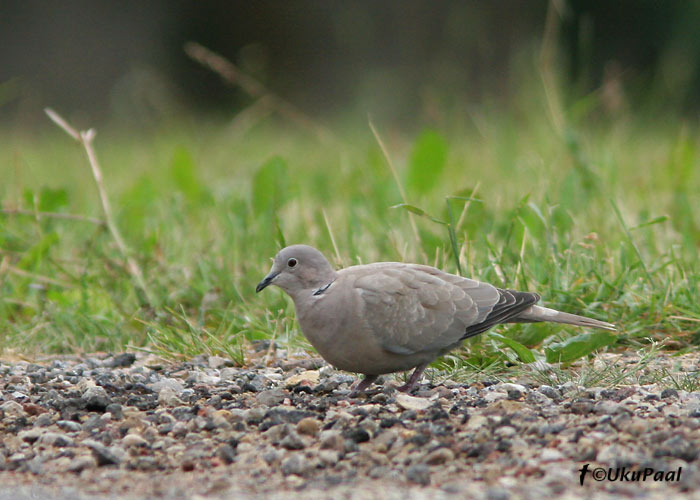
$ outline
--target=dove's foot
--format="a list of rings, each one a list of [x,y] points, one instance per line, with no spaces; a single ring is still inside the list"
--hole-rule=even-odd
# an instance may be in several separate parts
[[[397,388],[397,391],[408,393],[412,390],[420,377],[427,366],[427,362],[426,364],[418,365],[410,376],[409,381],[405,384]]]
[[[365,377],[353,387],[350,396],[355,397],[363,393],[378,377],[377,375],[365,375]]]

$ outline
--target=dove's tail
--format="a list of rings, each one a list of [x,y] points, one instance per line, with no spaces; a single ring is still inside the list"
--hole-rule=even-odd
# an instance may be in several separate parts
[[[613,324],[582,316],[571,314],[540,306],[534,305],[508,320],[508,322],[518,323],[519,322],[554,322],[586,327],[592,327],[615,331],[616,327]]]

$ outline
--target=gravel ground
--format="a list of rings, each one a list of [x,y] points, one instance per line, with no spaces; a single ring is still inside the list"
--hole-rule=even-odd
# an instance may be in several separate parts
[[[700,498],[700,394],[653,386],[629,386],[585,389],[570,382],[554,388],[522,379],[507,383],[488,380],[466,386],[448,382],[435,387],[425,380],[411,396],[396,392],[393,379],[359,397],[351,397],[349,387],[356,379],[311,358],[243,369],[229,366],[223,358],[211,357],[174,365],[149,355],[118,354],[55,358],[34,362],[0,362],[0,500],[105,499],[287,498],[297,492],[307,498],[377,498],[390,499],[469,498],[493,500],[559,498]],[[646,469],[674,474],[670,481],[593,480],[597,467],[619,469],[621,477],[632,478],[632,472]],[[698,355],[686,355],[681,360],[688,370],[698,370]],[[626,354],[624,363],[635,364],[634,354]],[[582,486],[580,470],[590,464]]]

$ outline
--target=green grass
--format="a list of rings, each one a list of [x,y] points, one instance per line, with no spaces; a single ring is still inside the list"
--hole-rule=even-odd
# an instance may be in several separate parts
[[[617,323],[618,335],[545,324],[513,325],[496,329],[506,340],[486,334],[437,364],[449,374],[478,373],[535,358],[572,363],[597,349],[640,349],[654,340],[675,351],[696,350],[700,340],[700,215],[700,157],[697,126],[671,116],[652,119],[626,114],[612,118],[598,111],[583,112],[573,103],[563,132],[559,133],[547,117],[545,100],[536,95],[506,107],[490,106],[450,113],[408,133],[377,124],[388,158],[364,121],[331,127],[338,142],[322,143],[289,124],[269,120],[247,130],[190,118],[148,131],[99,130],[95,143],[117,224],[145,276],[150,301],[131,276],[109,230],[92,222],[0,213],[0,348],[23,352],[114,351],[130,346],[184,358],[203,353],[220,354],[245,364],[245,347],[250,340],[272,338],[285,345],[308,346],[296,326],[292,303],[277,289],[256,296],[254,286],[267,273],[271,257],[285,244],[301,242],[319,247],[337,267],[382,260],[421,262],[503,286],[540,292],[548,306]],[[104,218],[84,150],[58,128],[35,132],[6,130],[0,137],[0,200],[2,207]],[[393,175],[388,160],[394,167],[405,197]]]

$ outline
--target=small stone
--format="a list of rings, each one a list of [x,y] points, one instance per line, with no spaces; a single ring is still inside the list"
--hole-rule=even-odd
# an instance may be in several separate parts
[[[345,440],[342,435],[340,431],[334,430],[326,430],[321,432],[320,437],[320,445],[321,449],[332,449],[340,452],[344,451],[345,444]]]
[[[209,367],[216,369],[223,367],[231,363],[231,360],[220,356],[213,355],[208,357],[208,363]]]
[[[543,385],[538,388],[538,391],[551,399],[556,400],[561,399],[561,394],[559,391],[552,387],[547,385]]]
[[[37,417],[34,423],[35,428],[36,427],[47,427],[53,424],[53,416],[49,413],[43,413]]]
[[[268,449],[263,455],[262,457],[265,462],[270,465],[277,464],[281,460],[282,452],[278,450],[274,449]]]
[[[111,404],[111,400],[107,394],[106,390],[103,387],[95,385],[87,388],[82,394],[81,399],[84,402],[86,410],[91,411],[104,412],[107,406]]]
[[[562,460],[564,457],[563,453],[558,450],[551,448],[546,448],[542,450],[540,457],[543,462],[547,462],[556,461]]]
[[[115,356],[106,363],[106,366],[113,368],[122,367],[128,367],[132,365],[136,360],[136,355],[132,353],[122,353]]]
[[[524,386],[520,384],[512,383],[503,383],[501,384],[500,385],[501,389],[505,390],[507,392],[512,391],[516,391],[522,394],[527,393],[528,389]]]
[[[298,374],[288,377],[285,381],[285,387],[291,387],[299,385],[303,385],[313,387],[317,385],[319,381],[319,375],[320,375],[318,370],[307,370]]]
[[[13,393],[12,391],[11,397],[16,401],[21,403],[27,400],[28,399],[28,395],[23,392],[18,391],[14,391]]]
[[[497,437],[504,438],[512,438],[517,432],[517,431],[514,427],[510,426],[499,426],[494,432],[494,433]]]
[[[298,453],[295,453],[282,460],[280,467],[281,471],[285,476],[294,474],[299,476],[303,475],[306,471],[306,467],[307,463]]]
[[[534,391],[530,391],[527,395],[525,399],[526,402],[532,405],[550,405],[554,402],[547,396],[540,392]]]
[[[416,483],[421,485],[426,486],[430,484],[430,470],[428,466],[423,464],[416,464],[418,465],[413,465],[407,468],[405,474],[408,481]]]
[[[106,412],[109,412],[114,420],[121,420],[123,417],[122,405],[121,405],[117,403],[110,403],[105,409]]]
[[[33,459],[27,462],[27,467],[29,471],[33,474],[38,476],[44,474],[44,468],[42,459],[38,456]]]
[[[80,423],[69,420],[60,420],[55,423],[59,428],[67,432],[79,432],[82,428]]]
[[[76,457],[68,464],[67,469],[68,471],[77,473],[82,471],[86,469],[91,469],[96,467],[97,463],[96,459],[92,456],[88,455],[82,455]]]
[[[63,434],[52,432],[48,432],[41,435],[38,440],[38,443],[51,446],[62,447],[72,446],[74,443],[73,439]]]
[[[321,423],[317,419],[310,417],[305,417],[298,422],[296,428],[297,432],[303,435],[306,435],[314,437],[319,433],[321,427]]]
[[[424,462],[429,465],[438,465],[448,463],[454,460],[454,453],[450,449],[445,447],[441,447],[427,454],[425,458],[424,457]]]
[[[172,427],[171,433],[172,431],[173,436],[178,437],[180,438],[185,436],[189,432],[188,429],[187,424],[184,422],[176,422]]]
[[[488,417],[481,415],[474,415],[467,421],[466,428],[469,430],[476,430],[482,428],[488,427]]]
[[[489,391],[491,392],[487,392],[484,396],[484,400],[489,403],[493,403],[497,401],[503,400],[508,398],[508,397],[507,393],[499,391]]]
[[[266,385],[269,380],[265,377],[259,374],[252,375],[252,378],[248,378],[248,380],[242,384],[243,391],[248,392],[260,392],[264,390]]]
[[[487,500],[508,500],[510,497],[510,493],[506,490],[502,488],[498,487],[492,487],[487,490],[486,495]]]
[[[170,389],[177,395],[183,394],[184,388],[182,384],[178,379],[172,378],[163,378],[150,385],[150,389],[159,394],[161,390],[166,387]]]
[[[148,447],[148,442],[144,438],[137,434],[127,434],[122,440],[122,444],[126,447]]]
[[[571,403],[571,411],[576,414],[585,415],[590,413],[594,410],[594,405],[592,401],[587,399],[577,399]]]
[[[21,405],[15,401],[8,401],[0,405],[0,410],[2,410],[6,416],[21,417],[25,416],[25,412]]]
[[[123,450],[112,447],[113,448],[108,448],[97,441],[87,440],[81,444],[90,448],[97,462],[97,466],[113,465],[117,465],[125,458],[125,454]]]
[[[370,468],[368,472],[368,476],[372,479],[379,479],[384,477],[388,474],[390,470],[388,467],[382,466],[376,466],[371,468]]]
[[[175,390],[167,386],[163,386],[158,392],[158,403],[160,406],[177,407],[181,406],[185,403],[178,397],[178,394]]]
[[[274,389],[262,391],[256,394],[256,398],[259,403],[271,407],[276,406],[283,402],[288,395],[284,390],[277,388],[279,389]]]
[[[601,415],[611,415],[615,414],[620,407],[620,404],[608,399],[604,399],[597,402],[594,406],[593,410],[596,414]]]
[[[396,441],[398,437],[398,433],[394,429],[389,429],[382,432],[373,440],[373,445],[376,452],[382,453],[386,453],[392,446]]]
[[[42,433],[39,429],[35,428],[19,432],[18,437],[22,440],[29,443],[33,443],[38,440]]]
[[[401,393],[396,395],[396,403],[402,408],[406,410],[410,410],[419,411],[424,410],[432,406],[433,402],[428,399],[411,396],[407,394]]]
[[[32,403],[23,403],[22,407],[26,414],[32,416],[43,414],[47,412],[48,410],[39,405]]]
[[[244,411],[243,418],[246,423],[254,425],[259,424],[264,419],[266,412],[265,408],[255,407]]]
[[[302,439],[295,431],[291,431],[284,437],[280,443],[281,446],[287,449],[292,450],[297,450],[304,449],[306,445]]]
[[[104,429],[107,425],[104,419],[103,420],[101,415],[94,415],[88,419],[82,426],[83,429],[88,432],[92,432]]]
[[[265,421],[269,422],[273,425],[283,423],[297,424],[304,418],[309,417],[313,417],[315,414],[309,411],[293,409],[286,407],[275,407],[268,410],[265,414]]]
[[[661,394],[661,399],[670,398],[678,398],[678,392],[676,389],[668,388],[669,389],[664,389]]]
[[[335,466],[338,462],[340,458],[339,452],[335,450],[325,449],[319,450],[319,459],[322,465],[327,466]]]
[[[661,447],[654,450],[654,457],[671,456],[690,462],[694,461],[698,456],[699,452],[697,446],[691,441],[682,437],[677,435],[667,440]]]
[[[229,421],[232,417],[231,413],[227,410],[218,410],[214,412],[211,418],[212,424],[218,429],[231,429],[231,424]]]
[[[218,450],[217,454],[226,464],[230,464],[234,462],[236,457],[236,450],[232,446],[228,444],[223,444]]]
[[[368,432],[364,428],[360,427],[355,427],[350,429],[349,429],[343,433],[344,437],[358,443],[366,442],[370,440],[370,436]]]
[[[509,390],[508,389],[507,394],[509,400],[518,400],[522,398],[523,397],[523,393],[517,390]]]

